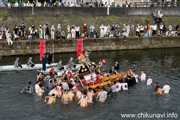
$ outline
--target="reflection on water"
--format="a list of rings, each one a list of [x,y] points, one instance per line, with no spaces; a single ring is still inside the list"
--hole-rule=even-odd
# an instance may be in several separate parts
[[[82,119],[95,120],[93,119],[102,120],[117,120],[121,119],[121,113],[138,113],[142,112],[153,113],[159,113],[170,112],[180,113],[180,98],[179,100],[180,93],[179,89],[180,81],[180,59],[179,48],[170,49],[164,49],[142,50],[115,51],[92,52],[90,56],[91,61],[97,62],[103,58],[106,60],[106,65],[103,66],[102,69],[110,69],[114,65],[115,61],[119,62],[121,71],[125,71],[132,67],[132,63],[137,63],[137,73],[140,74],[140,70],[144,70],[147,75],[151,75],[153,80],[158,82],[162,87],[165,82],[169,83],[172,89],[169,94],[163,94],[162,96],[158,96],[154,95],[154,86],[147,87],[145,82],[140,82],[132,87],[127,91],[120,91],[120,92],[108,97],[107,101],[104,103],[97,103],[87,108],[80,108],[77,104],[77,100],[73,101],[70,107],[62,107],[60,103],[60,99],[57,99],[56,105],[47,105],[44,101],[44,95],[42,99],[35,95],[20,94],[22,88],[26,85],[28,81],[33,81],[34,85],[36,81],[36,70],[26,71],[4,72],[0,72],[0,97],[1,95],[0,104],[1,107],[0,112],[1,119],[15,119],[22,120],[26,119],[29,120],[36,119],[41,120],[64,119],[70,119],[77,120]],[[68,53],[64,54],[55,54],[55,59],[56,63],[59,59],[62,59],[64,64],[67,64],[69,59],[71,56],[76,57],[76,53]],[[13,64],[15,59],[18,56],[13,56],[11,57],[3,57],[0,65],[6,65]],[[21,63],[26,63],[28,56],[19,56]],[[35,63],[39,63],[39,55],[31,55]]]

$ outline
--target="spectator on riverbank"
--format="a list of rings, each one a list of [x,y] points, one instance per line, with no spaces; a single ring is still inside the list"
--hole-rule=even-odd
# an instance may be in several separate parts
[[[6,37],[8,44],[8,46],[13,45],[12,37],[10,32],[11,31],[7,30]]]
[[[71,38],[74,39],[76,38],[75,27],[73,24],[71,31]]]
[[[41,24],[39,27],[39,38],[42,39],[43,39],[43,29]]]
[[[51,30],[51,39],[55,40],[54,39],[55,34],[53,33],[55,33],[55,29],[54,25],[52,25]]]
[[[102,38],[120,38],[121,33],[119,31],[121,28],[122,32],[122,38],[133,37],[134,37],[134,29],[136,33],[136,37],[144,37],[157,36],[155,35],[162,36],[164,35],[169,36],[179,36],[180,34],[179,29],[179,25],[169,25],[169,29],[166,30],[165,24],[164,26],[162,22],[160,23],[156,24],[141,25],[141,27],[138,23],[136,26],[134,25],[127,24],[127,27],[125,24],[122,26],[120,28],[118,24],[107,25],[103,25],[103,24],[95,30],[94,24],[90,24],[89,31],[86,22],[83,26],[82,31],[78,25],[76,26],[72,25],[72,27],[69,26],[71,25],[64,26],[62,26],[66,28],[66,32],[61,30],[61,26],[59,23],[57,26],[57,31],[56,28],[53,24],[51,28],[50,27],[51,35],[51,39],[55,39],[55,35],[57,40],[58,39],[72,39],[70,38],[77,39],[82,38],[86,39],[91,38],[99,38],[99,34],[101,39]],[[30,25],[26,31],[26,25],[25,27],[24,22],[19,28],[16,24],[12,31],[8,29],[3,25],[2,24],[1,30],[1,34],[2,40],[7,38],[7,35],[5,34],[7,30],[11,32],[12,34],[11,39],[15,41],[20,40],[26,39],[31,40],[36,40],[37,38],[37,33],[38,35],[38,39],[49,39],[49,31],[48,24],[44,24],[43,26],[39,26],[38,30],[37,30],[35,25]],[[162,33],[164,32],[165,34]]]
[[[94,38],[94,29],[95,29],[94,25],[91,24],[90,29],[90,38]]]
[[[79,39],[80,37],[80,28],[81,27],[77,26],[75,28],[76,35],[76,39]]]
[[[49,29],[48,24],[46,24],[45,33],[45,39],[49,39]]]
[[[139,24],[137,24],[136,29],[136,37],[140,37],[140,28]]]

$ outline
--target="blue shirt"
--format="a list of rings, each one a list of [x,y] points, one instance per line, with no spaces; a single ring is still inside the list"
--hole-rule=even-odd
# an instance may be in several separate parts
[[[46,64],[46,60],[49,58],[46,57],[42,57],[42,63],[45,64]]]

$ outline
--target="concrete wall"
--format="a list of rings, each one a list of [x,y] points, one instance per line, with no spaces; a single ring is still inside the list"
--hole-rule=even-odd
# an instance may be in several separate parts
[[[86,49],[93,51],[97,51],[114,50],[136,49],[158,48],[180,47],[180,37],[151,37],[149,38],[129,38],[125,41],[124,42],[122,38],[118,39],[93,39],[83,40],[83,47],[84,51]],[[1,42],[0,45],[0,55],[2,54],[3,56],[14,55],[36,54],[39,54],[39,41],[37,40],[32,42],[28,41],[20,41],[14,42],[13,46],[7,46],[7,42]],[[53,50],[53,45],[54,47],[54,51],[55,53],[64,52],[76,52],[77,48],[76,47],[77,43],[76,40],[47,40],[46,43],[46,52],[48,52],[51,50]]]
[[[31,7],[27,8],[29,7],[23,8],[19,7],[17,8],[13,8],[9,9],[5,8],[0,8],[0,13],[5,12],[6,12],[8,16],[64,16],[69,15],[67,16],[79,15],[83,16],[90,15],[96,16],[103,15],[101,16],[107,15],[107,8],[90,8],[72,7],[74,8],[68,7],[45,7],[47,8],[42,7],[34,8],[33,11]],[[151,15],[152,11],[155,10],[160,9],[158,8],[152,8],[154,7],[144,8],[146,7],[141,8],[135,7],[137,8],[110,8],[110,15],[147,15]],[[171,15],[180,16],[180,6],[178,7],[165,7],[161,8],[164,15]]]

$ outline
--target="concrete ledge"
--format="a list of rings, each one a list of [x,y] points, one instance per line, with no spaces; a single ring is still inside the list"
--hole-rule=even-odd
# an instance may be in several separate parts
[[[76,15],[85,16],[89,15],[96,16],[102,15],[100,16],[106,16],[107,14],[107,8],[98,8],[74,7],[36,7],[32,9],[32,7],[18,7],[16,8],[10,8],[12,9],[4,8],[0,8],[0,13],[5,12],[6,12],[8,16],[22,16],[20,17],[27,16],[71,16]],[[158,11],[156,10],[161,9],[163,13],[163,15],[170,16],[174,16],[172,15],[179,16],[180,16],[180,7],[157,7],[159,8],[151,7],[137,7],[135,8],[110,8],[110,15],[114,15],[118,16],[125,15],[151,15],[151,14],[153,10]]]
[[[93,51],[98,51],[115,50],[119,50],[136,49],[140,49],[159,48],[163,48],[180,47],[180,37],[151,37],[147,38],[127,38],[124,42],[122,38],[118,39],[89,39],[83,40],[83,47],[84,51],[86,49]],[[9,46],[8,47],[7,42],[1,42],[0,45],[0,54],[4,55],[2,56],[17,55],[35,54],[39,54],[39,41],[41,40],[36,40],[32,42],[27,40],[25,41],[20,41],[14,42],[13,46]],[[67,52],[76,52],[77,48],[77,41],[75,40],[46,40],[46,52],[48,52],[54,48],[54,52],[56,53]]]

